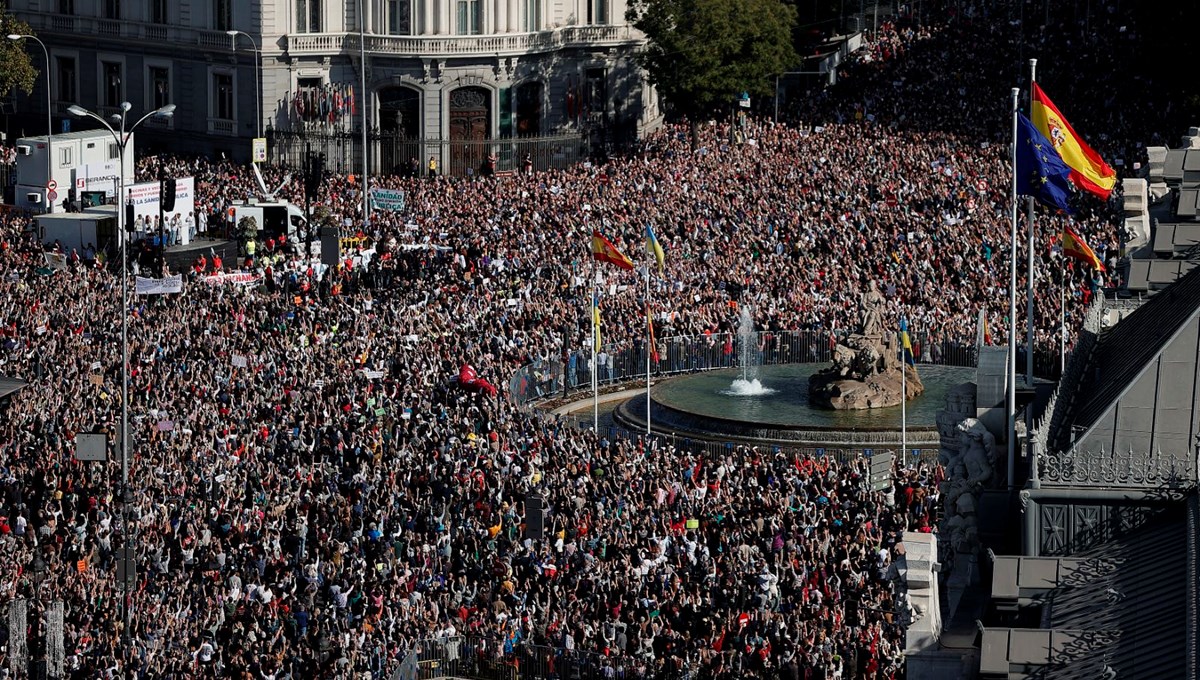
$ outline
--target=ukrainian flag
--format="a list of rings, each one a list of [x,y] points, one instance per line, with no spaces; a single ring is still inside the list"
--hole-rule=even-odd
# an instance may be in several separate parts
[[[599,296],[598,292],[594,292],[593,297],[592,316],[594,331],[594,348],[597,353],[601,351],[601,334],[600,332],[601,320],[599,304]]]
[[[901,347],[903,361],[915,369],[915,359],[908,330],[907,319],[901,319],[900,323],[899,336]]]
[[[660,275],[664,269],[665,256],[664,251],[655,234],[651,226],[647,223],[646,228],[647,249],[650,254],[656,258]]]

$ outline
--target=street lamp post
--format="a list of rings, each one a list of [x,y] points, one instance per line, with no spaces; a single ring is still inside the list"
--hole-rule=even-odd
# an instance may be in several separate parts
[[[6,39],[13,40],[29,39],[38,43],[44,54],[45,59],[47,115],[47,144],[46,148],[47,162],[47,168],[46,209],[47,213],[53,212],[53,203],[49,198],[49,191],[48,184],[53,179],[52,142],[52,103],[51,74],[52,68],[49,60],[48,51],[44,43],[37,36],[22,34],[8,34]]]
[[[132,497],[128,490],[129,452],[130,437],[128,431],[129,348],[128,335],[129,298],[128,284],[127,235],[125,230],[123,201],[125,192],[124,165],[126,146],[131,135],[141,124],[152,116],[167,117],[172,116],[176,106],[171,104],[145,114],[126,130],[126,115],[132,107],[129,102],[122,102],[121,113],[112,116],[114,122],[119,123],[119,132],[101,116],[77,105],[72,105],[67,109],[73,116],[92,118],[109,131],[117,145],[119,156],[117,211],[117,230],[120,241],[122,306],[122,328],[121,333],[122,355],[122,386],[120,439],[122,474],[121,496],[122,502],[122,559],[126,560],[124,577],[122,583],[123,592],[122,605],[124,617],[124,637],[131,635],[131,611],[129,599],[129,571],[130,528],[128,507]]]
[[[261,94],[262,86],[261,67],[262,63],[260,51],[253,37],[243,31],[237,30],[229,30],[225,33],[234,39],[234,48],[236,52],[236,39],[238,35],[245,36],[250,42],[255,53],[256,71],[256,137],[262,137]]]

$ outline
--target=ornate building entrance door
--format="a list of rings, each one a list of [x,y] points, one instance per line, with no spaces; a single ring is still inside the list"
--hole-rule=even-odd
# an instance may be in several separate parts
[[[479,169],[490,151],[487,141],[491,137],[492,113],[491,92],[483,87],[463,87],[450,92],[449,120],[450,156],[451,167],[446,169],[452,174],[466,174],[466,168]]]
[[[380,160],[379,168],[382,172],[404,174],[410,168],[410,159],[416,158],[416,168],[423,168],[422,159],[420,114],[421,94],[415,89],[400,86],[384,88],[378,91],[380,142],[379,146]]]

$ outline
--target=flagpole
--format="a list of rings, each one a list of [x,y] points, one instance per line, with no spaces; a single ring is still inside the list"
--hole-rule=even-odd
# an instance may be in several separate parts
[[[1016,362],[1016,275],[1018,214],[1017,179],[1018,110],[1019,88],[1011,88],[1012,135],[1011,161],[1012,165],[1010,265],[1009,306],[1008,370],[1007,383],[1007,483],[1009,491],[1014,489],[1015,465],[1015,382],[1017,370]]]
[[[1060,259],[1060,330],[1060,378],[1065,372],[1065,348],[1066,338],[1065,315],[1065,289],[1067,284],[1066,275],[1065,261]]]
[[[902,468],[907,466],[906,458],[907,450],[906,427],[906,412],[907,392],[906,388],[907,356],[903,341],[901,341],[900,346],[902,384],[901,401],[901,417],[902,421],[901,425],[902,441]]]
[[[1033,381],[1034,326],[1035,322],[1034,314],[1035,238],[1035,200],[1033,196],[1028,196],[1027,202],[1028,249],[1027,282],[1027,328],[1026,387],[1032,387]],[[1036,79],[1036,69],[1037,59],[1032,57],[1029,61],[1031,72],[1030,100],[1032,108],[1033,88]]]
[[[645,297],[647,324],[646,337],[646,431],[649,436],[651,432],[651,403],[650,399],[651,377],[652,325],[650,298],[650,278],[652,274],[651,265],[649,261],[646,266],[646,279]],[[653,254],[649,257],[653,258]]]
[[[597,346],[599,342],[599,326],[597,318],[598,300],[597,267],[594,257],[591,277],[593,298],[591,311],[593,330],[592,345],[592,375],[593,397],[593,429],[599,436],[598,419],[598,379]]]

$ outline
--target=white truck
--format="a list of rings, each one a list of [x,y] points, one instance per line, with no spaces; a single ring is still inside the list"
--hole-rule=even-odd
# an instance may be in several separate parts
[[[54,213],[35,216],[35,227],[39,240],[45,245],[53,245],[57,242],[63,252],[69,254],[72,249],[77,249],[82,253],[89,244],[99,251],[117,244],[117,229],[115,209],[110,206],[108,211],[96,211],[80,213]]]
[[[243,218],[254,217],[258,231],[258,240],[263,243],[268,239],[277,239],[282,234],[286,234],[288,240],[303,240],[306,235],[305,229],[307,222],[303,211],[297,206],[284,201],[272,202],[259,202],[252,200],[233,206],[234,216],[233,223],[236,228],[240,228]]]

